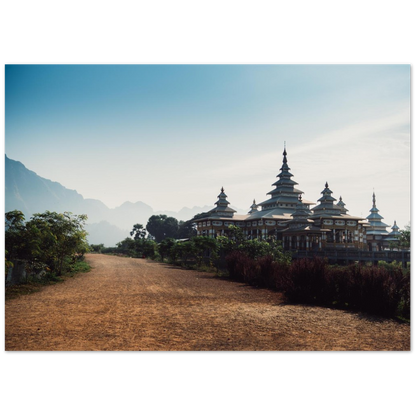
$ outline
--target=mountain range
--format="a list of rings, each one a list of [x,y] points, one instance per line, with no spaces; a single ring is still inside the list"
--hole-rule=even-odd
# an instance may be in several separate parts
[[[126,202],[115,208],[109,208],[102,202],[98,200],[85,198],[77,192],[66,188],[57,182],[40,177],[34,172],[27,169],[21,162],[12,160],[5,156],[5,212],[16,210],[22,211],[28,220],[34,213],[41,213],[47,210],[58,212],[71,212],[75,214],[85,214],[89,217],[85,228],[89,232],[88,239],[90,244],[103,244],[108,247],[113,246],[128,236],[134,224],[139,223],[146,225],[150,216],[164,214],[185,221],[191,219],[196,214],[210,210],[212,206],[195,207],[191,208],[185,207],[178,212],[170,211],[154,211],[152,207],[143,202]],[[243,212],[236,208],[238,212]]]

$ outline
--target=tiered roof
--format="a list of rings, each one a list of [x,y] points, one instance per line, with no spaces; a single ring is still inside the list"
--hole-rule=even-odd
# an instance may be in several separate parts
[[[257,206],[256,202],[254,198],[253,203],[250,208],[251,208],[249,212],[247,213],[251,214],[255,212],[258,212],[258,204]]]
[[[214,205],[218,205],[211,210],[207,212],[210,216],[227,217],[233,217],[233,215],[236,211],[228,206],[230,203],[226,200],[227,196],[224,191],[224,189],[222,186],[220,194],[217,196],[218,200]]]
[[[396,219],[392,228],[392,231],[389,233],[387,238],[385,238],[386,241],[390,241],[395,242],[399,240],[400,235],[399,228],[396,223]]]
[[[380,221],[385,218],[378,213],[379,211],[376,206],[376,199],[374,191],[373,193],[373,205],[370,211],[370,215],[365,218],[369,221],[369,226],[367,229],[367,235],[380,235],[387,236],[388,234],[386,228],[390,226]]]
[[[319,233],[323,231],[328,231],[330,230],[322,229],[314,224],[314,220],[310,219],[311,213],[308,205],[303,203],[301,194],[299,196],[298,201],[295,212],[291,215],[292,219],[284,223],[289,227],[281,232],[304,233],[316,232]]]
[[[340,196],[339,201],[337,204],[341,209],[343,213],[347,213],[348,211],[349,210],[345,208],[346,203],[345,205],[344,201],[343,203],[342,196]]]
[[[266,195],[271,195],[270,199],[258,204],[262,209],[262,211],[274,210],[270,215],[279,215],[290,214],[295,211],[299,196],[304,192],[294,187],[299,183],[292,180],[293,175],[290,173],[290,169],[287,162],[287,157],[286,146],[283,153],[283,162],[280,172],[277,176],[279,179],[271,185],[276,187]],[[312,201],[303,201],[307,204],[312,204]]]
[[[319,204],[312,209],[313,213],[312,217],[329,216],[327,215],[333,216],[333,215],[337,216],[343,214],[344,212],[342,207],[334,204],[335,198],[331,196],[333,192],[329,189],[328,182],[326,182],[324,190],[321,193],[322,197],[318,199]]]
[[[322,197],[318,199],[319,204],[312,209],[313,213],[311,217],[313,219],[317,219],[321,217],[340,219],[364,220],[360,217],[352,216],[346,213],[348,211],[345,207],[345,203],[343,202],[341,196],[338,204],[333,204],[336,200],[332,195],[333,192],[329,189],[328,181],[327,183],[326,181],[324,190],[321,193]]]

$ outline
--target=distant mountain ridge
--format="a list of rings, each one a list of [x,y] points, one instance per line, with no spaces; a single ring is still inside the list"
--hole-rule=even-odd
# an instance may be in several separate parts
[[[108,246],[113,246],[118,242],[127,237],[134,224],[140,223],[146,226],[149,216],[164,214],[185,221],[190,219],[196,214],[210,210],[210,206],[188,208],[184,207],[179,212],[169,211],[154,211],[152,207],[142,202],[125,202],[120,206],[113,209],[108,208],[103,202],[95,199],[86,199],[76,191],[68,189],[56,182],[40,177],[34,172],[29,170],[20,162],[9,159],[6,154],[5,159],[5,212],[16,210],[22,211],[28,220],[34,213],[41,213],[47,210],[59,212],[67,211],[76,214],[85,214],[89,217],[86,228],[89,233],[88,239],[91,244],[98,244],[102,243]]]

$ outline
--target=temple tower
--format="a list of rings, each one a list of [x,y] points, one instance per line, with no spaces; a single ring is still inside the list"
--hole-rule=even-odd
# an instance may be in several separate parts
[[[290,169],[288,165],[286,147],[284,147],[282,168],[281,166],[280,170],[281,171],[277,176],[279,179],[271,185],[276,187],[266,195],[271,195],[270,199],[257,204],[262,207],[262,211],[274,210],[274,215],[282,215],[286,213],[292,214],[295,211],[299,195],[303,194],[303,191],[295,188],[298,183],[292,180],[293,175],[290,173]],[[308,204],[312,203],[309,201],[304,201]]]
[[[220,193],[217,198],[218,198],[217,202],[215,203],[216,207],[209,211],[208,214],[211,216],[226,217],[230,217],[231,219],[236,211],[228,206],[230,203],[226,200],[227,196],[224,191],[224,190],[223,186]]]
[[[394,243],[398,243],[399,241],[400,235],[399,228],[396,223],[396,220],[395,220],[393,225],[392,230],[384,240],[385,242],[386,240],[389,244]]]
[[[339,201],[337,204],[341,209],[342,213],[347,213],[348,211],[349,210],[345,208],[346,204],[343,202],[342,197],[343,196],[340,196]]]
[[[314,227],[320,227],[323,233],[321,242],[323,247],[328,248],[363,248],[366,244],[363,218],[349,215],[341,196],[338,203],[335,203],[337,199],[332,196],[332,191],[326,181],[324,190],[321,192],[322,196],[318,200],[319,204],[312,209],[313,213],[310,217],[314,222]]]
[[[251,214],[255,212],[258,212],[258,204],[257,206],[256,202],[254,198],[253,203],[250,208],[250,212],[249,210],[248,214]]]
[[[329,189],[328,182],[326,182],[324,190],[321,193],[322,197],[318,199],[319,204],[312,209],[313,213],[312,218],[323,216],[334,215],[339,215],[347,211],[344,207],[334,203],[336,200],[332,195],[333,192]]]
[[[367,228],[367,241],[369,245],[369,249],[373,251],[378,251],[382,250],[388,246],[388,241],[383,241],[389,234],[386,228],[390,226],[382,222],[383,217],[379,214],[379,211],[376,206],[376,197],[373,191],[373,204],[370,210],[370,215],[365,218],[368,220],[369,225]]]

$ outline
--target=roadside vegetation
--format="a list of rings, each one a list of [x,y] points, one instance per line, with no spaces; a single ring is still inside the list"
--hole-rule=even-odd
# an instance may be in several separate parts
[[[192,220],[187,223],[165,215],[151,216],[146,227],[141,224],[134,225],[129,237],[120,242],[114,247],[107,248],[102,244],[88,246],[84,227],[87,216],[66,213],[61,214],[47,211],[42,214],[36,214],[27,222],[20,211],[6,212],[6,298],[40,290],[42,286],[59,282],[78,273],[88,271],[90,267],[84,260],[84,253],[89,252],[150,259],[202,271],[209,271],[238,282],[258,287],[263,287],[282,292],[290,302],[311,304],[371,313],[386,317],[394,317],[410,321],[410,268],[404,269],[400,264],[380,262],[378,266],[354,264],[347,266],[334,266],[319,258],[292,261],[290,253],[283,251],[281,245],[275,241],[247,240],[239,227],[229,226],[226,235],[215,239],[196,235]],[[400,245],[410,247],[410,226],[401,234]]]
[[[388,263],[380,261],[378,266],[354,264],[346,266],[331,265],[324,259],[317,258],[292,261],[290,254],[283,251],[281,245],[274,241],[246,240],[240,228],[233,226],[229,226],[227,235],[216,238],[193,236],[183,240],[168,237],[158,242],[150,238],[144,227],[136,223],[131,233],[132,238],[125,239],[115,247],[107,249],[103,246],[95,247],[92,251],[132,257],[147,258],[201,271],[209,271],[232,280],[257,287],[267,288],[284,293],[288,301],[296,303],[312,304],[321,306],[369,313],[389,318],[398,318],[404,321],[410,321],[410,268],[402,268],[399,263]]]
[[[42,286],[63,281],[66,277],[73,276],[78,273],[87,271],[91,268],[84,260],[84,254],[88,251],[87,234],[84,227],[87,217],[83,215],[74,215],[68,212],[60,213],[46,211],[45,213],[33,215],[27,222],[22,212],[15,210],[5,214],[5,268],[6,298],[15,297],[20,294],[29,293],[40,290]]]

